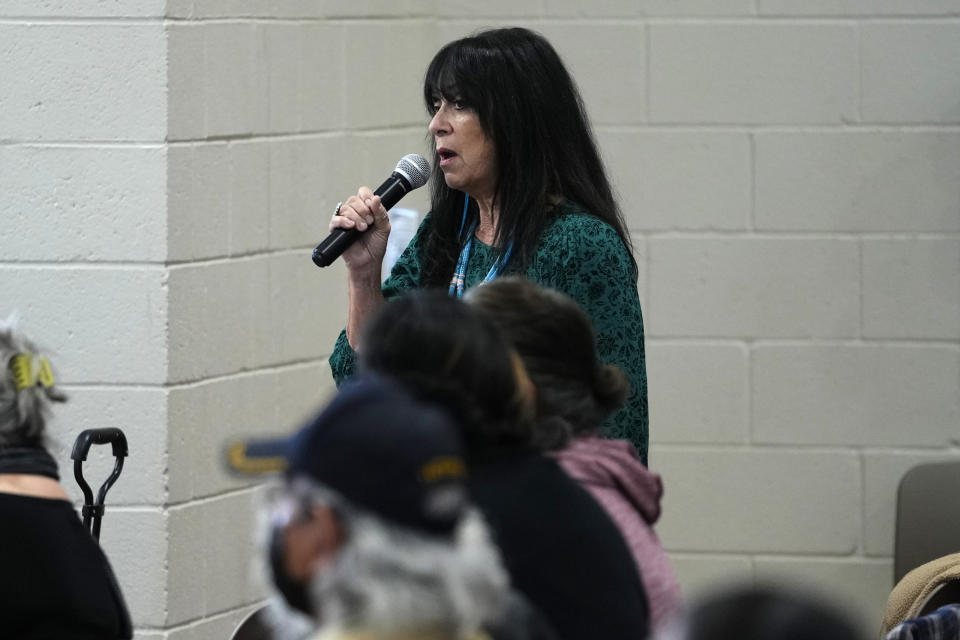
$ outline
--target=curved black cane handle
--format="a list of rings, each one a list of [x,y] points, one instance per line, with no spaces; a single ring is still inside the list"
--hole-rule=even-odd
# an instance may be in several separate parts
[[[78,435],[75,441],[71,455],[71,459],[85,461],[92,445],[111,444],[113,457],[128,457],[128,447],[126,438],[123,432],[117,428],[86,429]]]
[[[84,505],[82,510],[83,520],[83,525],[98,541],[100,532],[100,522],[105,509],[104,504],[107,493],[119,476],[123,467],[123,458],[128,456],[128,447],[126,438],[123,432],[117,428],[86,429],[79,434],[75,441],[71,455],[74,462],[74,475],[84,495]],[[115,463],[113,471],[100,487],[96,501],[94,501],[92,490],[83,476],[82,465],[86,459],[90,449],[93,444],[111,444]]]

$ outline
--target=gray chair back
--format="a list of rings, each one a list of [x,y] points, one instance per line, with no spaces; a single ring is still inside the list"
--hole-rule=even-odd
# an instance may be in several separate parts
[[[906,573],[919,566],[941,557],[960,552],[960,458],[954,461],[921,464],[908,471],[902,479],[899,488],[897,502],[894,567],[895,583],[899,582]]]

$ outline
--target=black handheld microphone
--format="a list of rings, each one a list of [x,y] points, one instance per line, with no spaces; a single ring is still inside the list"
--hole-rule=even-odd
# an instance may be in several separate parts
[[[381,197],[381,202],[388,211],[407,193],[426,184],[430,174],[430,165],[422,155],[409,153],[400,160],[391,176],[378,187],[374,194]],[[358,230],[337,228],[319,245],[315,249],[312,255],[313,262],[319,267],[326,267],[338,258],[362,233]]]

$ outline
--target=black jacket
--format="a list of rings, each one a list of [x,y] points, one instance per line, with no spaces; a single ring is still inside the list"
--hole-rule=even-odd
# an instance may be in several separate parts
[[[553,461],[538,453],[522,449],[490,449],[471,458],[470,481],[474,500],[487,519],[513,584],[545,617],[563,640],[641,640],[647,636],[649,625],[647,599],[634,561],[619,531],[598,503]]]
[[[72,505],[67,500],[32,497],[0,492],[0,564],[3,568],[3,577],[0,581],[0,601],[4,611],[0,625],[0,637],[20,640],[61,638],[73,640],[107,640],[128,639],[132,637],[131,623],[126,607],[107,559],[90,534],[83,527]]]

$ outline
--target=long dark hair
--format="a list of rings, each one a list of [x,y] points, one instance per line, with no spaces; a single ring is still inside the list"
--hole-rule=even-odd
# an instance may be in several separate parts
[[[520,277],[502,277],[472,289],[465,298],[469,304],[485,312],[500,328],[508,341],[518,352],[536,389],[537,419],[533,443],[542,449],[559,449],[566,445],[570,437],[597,432],[603,420],[611,413],[623,405],[629,393],[630,386],[625,374],[617,366],[600,362],[597,356],[595,335],[590,318],[573,299],[563,293],[543,287]]]
[[[477,446],[496,444],[528,444],[531,440],[533,407],[518,382],[516,356],[494,323],[481,311],[438,290],[413,290],[383,306],[367,325],[359,355],[361,369],[387,375],[399,382],[417,397],[446,406],[461,422],[468,443]]]
[[[509,269],[517,273],[530,262],[540,235],[553,217],[558,198],[567,200],[614,227],[632,257],[630,237],[598,153],[579,92],[556,51],[544,37],[523,27],[487,30],[446,45],[432,59],[425,76],[424,97],[428,112],[434,113],[436,99],[456,100],[477,112],[482,128],[495,145],[498,176],[494,204],[500,211],[494,243],[501,252],[509,241],[514,242]],[[446,285],[452,275],[460,247],[459,234],[465,194],[447,186],[434,148],[431,200],[432,223],[423,254],[423,284]],[[480,212],[472,200],[468,215],[476,219]]]

